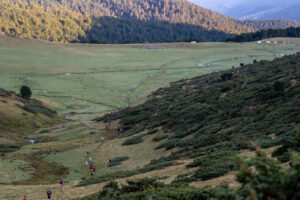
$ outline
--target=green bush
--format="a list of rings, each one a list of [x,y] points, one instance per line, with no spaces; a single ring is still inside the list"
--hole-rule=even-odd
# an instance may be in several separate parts
[[[159,149],[164,148],[167,150],[174,148],[181,139],[179,138],[175,138],[177,139],[171,139],[160,145],[155,148],[155,149]]]
[[[31,89],[27,86],[22,86],[20,89],[20,93],[22,97],[26,99],[30,98],[32,94]]]
[[[114,166],[121,165],[123,161],[127,160],[130,158],[125,156],[123,157],[116,157],[113,159],[111,161],[108,165],[108,167],[113,167]]]
[[[142,137],[144,136],[135,136],[133,137],[128,139],[121,145],[132,145],[136,144],[141,143],[144,141]]]
[[[166,134],[161,134],[163,135],[158,135],[153,138],[153,141],[160,141],[168,137],[168,135]]]
[[[148,130],[147,135],[149,135],[154,134],[158,132],[158,129],[153,129],[149,131]]]
[[[16,145],[6,145],[0,144],[0,153],[3,153],[12,152],[16,151],[20,149],[20,146]]]
[[[136,134],[141,132],[145,130],[145,128],[142,124],[141,126],[139,126],[126,135],[126,137],[128,137]]]
[[[285,86],[285,82],[281,81],[278,81],[274,82],[273,86],[274,90],[278,92],[282,92],[284,90]]]
[[[26,105],[22,108],[25,110],[32,113],[40,113],[48,117],[52,118],[54,116],[55,112],[45,107],[39,106],[40,105],[24,104]]]

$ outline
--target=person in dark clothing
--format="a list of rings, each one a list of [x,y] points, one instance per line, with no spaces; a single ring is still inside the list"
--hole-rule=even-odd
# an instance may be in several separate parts
[[[62,192],[63,186],[64,181],[62,177],[60,179],[60,188]]]
[[[92,168],[91,170],[91,175],[92,177],[94,172]]]
[[[50,189],[47,190],[47,195],[48,199],[51,199],[52,193]]]

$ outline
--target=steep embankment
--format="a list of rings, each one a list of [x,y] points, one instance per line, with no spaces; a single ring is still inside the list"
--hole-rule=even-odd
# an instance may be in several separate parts
[[[21,145],[25,143],[29,143],[26,137],[30,134],[36,129],[42,127],[53,125],[57,122],[58,117],[55,111],[48,108],[45,104],[38,100],[34,99],[24,99],[20,96],[13,92],[7,91],[0,88],[0,152],[7,152],[17,150]]]
[[[236,156],[243,150],[253,149],[253,144],[257,144],[265,148],[276,146],[283,144],[286,138],[294,136],[299,131],[300,121],[299,115],[300,105],[300,82],[300,53],[296,55],[288,56],[270,61],[256,61],[252,64],[244,66],[242,63],[239,68],[172,83],[169,88],[162,88],[153,93],[147,102],[141,105],[121,111],[119,117],[112,117],[108,115],[96,119],[96,121],[120,120],[119,128],[123,128],[127,133],[123,136],[129,138],[122,145],[134,145],[145,142],[144,138],[156,133],[153,140],[158,143],[155,149],[159,150],[164,149],[173,151],[170,155],[152,161],[143,168],[131,171],[113,173],[82,181],[81,185],[91,184],[106,181],[111,179],[135,175],[158,169],[162,169],[177,164],[180,160],[189,158],[195,160],[186,167],[195,169],[191,172],[178,175],[175,182],[189,182],[209,179],[221,176],[230,171],[235,170],[237,165]]]

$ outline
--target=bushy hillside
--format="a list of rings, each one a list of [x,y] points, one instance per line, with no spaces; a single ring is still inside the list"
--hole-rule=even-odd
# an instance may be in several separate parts
[[[111,36],[106,36],[118,33],[123,33],[116,37],[115,42],[118,43],[145,41],[145,39],[139,39],[149,37],[144,30],[140,32],[140,29],[146,30],[150,27],[151,31],[155,30],[154,36],[156,35],[154,42],[166,41],[189,40],[194,39],[208,41],[213,41],[212,37],[220,41],[224,39],[222,36],[226,34],[249,32],[269,28],[283,28],[300,25],[298,22],[284,20],[254,21],[242,21],[231,18],[200,7],[185,0],[110,0],[5,0],[0,1],[0,32],[13,36],[48,40],[52,41],[75,42],[105,41],[104,43],[112,42]],[[100,18],[106,16],[117,18],[126,18],[127,20],[112,21],[111,18]],[[108,23],[110,27],[103,32],[103,27],[107,27]],[[166,28],[161,28],[163,24]],[[126,26],[126,30],[121,28]]]
[[[270,158],[261,150],[257,150],[255,158],[251,160],[253,166],[247,166],[246,162],[241,162],[239,172],[236,177],[240,184],[239,188],[233,189],[229,188],[224,185],[221,187],[207,187],[199,189],[180,184],[173,184],[167,185],[159,182],[152,178],[153,179],[146,178],[138,180],[128,180],[126,185],[119,186],[117,182],[109,182],[100,192],[81,199],[82,200],[126,200],[137,199],[144,200],[153,199],[176,200],[229,200],[256,199],[256,200],[275,199],[298,199],[300,196],[299,190],[300,168],[300,158],[298,153],[294,153],[292,161],[289,168],[282,167],[275,160]],[[253,170],[254,166],[256,170]]]
[[[163,136],[155,149],[173,149],[173,154],[151,162],[145,168],[130,172],[119,172],[113,175],[108,174],[104,177],[99,177],[83,181],[80,185],[83,185],[105,181],[117,177],[135,174],[162,168],[175,164],[177,160],[184,158],[191,158],[195,160],[186,167],[195,168],[195,172],[179,175],[175,182],[189,182],[199,180],[206,180],[223,175],[232,170],[236,169],[236,157],[241,150],[252,149],[255,143],[265,148],[280,145],[284,143],[285,138],[294,136],[299,133],[300,125],[300,103],[299,99],[300,91],[300,52],[296,55],[288,56],[270,61],[258,61],[254,60],[253,64],[245,65],[241,63],[241,67],[235,69],[171,83],[169,87],[160,89],[154,92],[144,104],[122,111],[119,117],[112,118],[109,114],[94,120],[99,121],[120,120],[119,127],[124,129],[132,145],[143,142],[142,138],[146,135],[156,133],[159,129],[161,134],[167,134],[168,138]]]

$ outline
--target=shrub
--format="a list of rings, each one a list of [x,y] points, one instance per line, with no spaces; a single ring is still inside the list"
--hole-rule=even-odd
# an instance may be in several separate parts
[[[121,165],[123,161],[127,160],[130,158],[125,156],[123,157],[116,157],[113,159],[111,161],[108,165],[108,167],[113,167],[114,166]]]
[[[12,152],[16,151],[20,149],[20,146],[16,145],[8,145],[0,144],[0,153]]]
[[[285,82],[281,81],[276,81],[275,83],[274,81],[273,88],[274,90],[278,92],[282,92],[283,91],[285,86]]]
[[[149,131],[148,131],[147,135],[156,134],[154,133],[158,132],[158,129],[153,129]]]
[[[45,107],[36,105],[28,104],[27,104],[23,107],[21,107],[25,110],[32,113],[40,113],[48,117],[52,118],[54,116],[55,112]]]
[[[179,138],[174,138],[176,139],[171,139],[164,143],[156,147],[155,149],[165,148],[167,150],[174,148],[181,139]]]
[[[145,127],[142,125],[140,126],[139,126],[126,135],[126,137],[128,137],[134,135],[143,131],[144,131]]]
[[[112,162],[121,162],[129,159],[129,157],[125,156],[121,157],[114,157],[116,158],[112,159]]]
[[[125,141],[122,145],[132,145],[140,143],[144,141],[142,137],[144,136],[136,136],[131,138],[130,138]]]
[[[223,81],[227,80],[231,80],[233,75],[232,73],[225,73],[221,75],[221,77]]]
[[[154,140],[152,141],[160,141],[168,137],[168,135],[167,134],[163,134],[162,135],[158,135],[152,139]]]
[[[22,97],[26,99],[30,98],[32,94],[31,89],[27,86],[22,86],[20,89],[20,93]]]
[[[121,165],[123,163],[119,162],[112,162],[108,164],[108,167],[113,167],[114,166]]]

